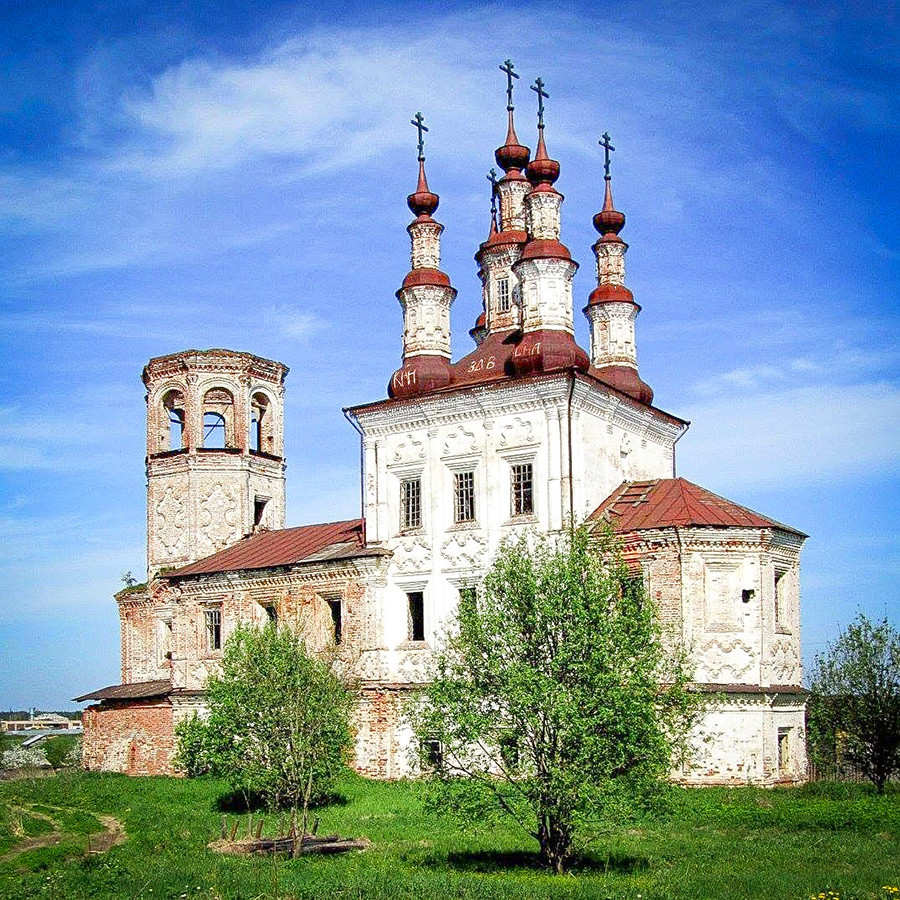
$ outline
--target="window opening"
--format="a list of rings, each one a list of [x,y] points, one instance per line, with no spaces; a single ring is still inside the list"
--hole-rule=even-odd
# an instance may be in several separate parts
[[[215,609],[206,610],[205,614],[207,650],[212,651],[221,649],[221,609],[217,608]]]
[[[412,592],[407,594],[408,606],[408,640],[412,641],[421,642],[425,640],[424,621],[424,597],[423,592]]]
[[[332,635],[335,644],[341,644],[342,640],[342,599],[339,597],[326,600],[330,609],[332,624]]]
[[[775,620],[777,625],[784,625],[786,619],[785,576],[787,570],[779,569],[775,569],[774,580]]]
[[[441,742],[437,740],[424,740],[422,744],[423,755],[429,768],[433,770],[440,770],[443,766],[443,754]]]
[[[644,597],[644,581],[643,574],[637,574],[628,576],[624,579],[621,586],[623,598],[633,604],[639,609],[642,605]]]
[[[258,496],[254,498],[254,526],[258,527],[262,524],[263,518],[268,500],[267,498],[262,498]]]
[[[751,589],[743,589],[741,595],[742,603],[748,604],[755,596],[755,590]]]
[[[183,449],[184,423],[184,414],[183,410],[174,408],[168,408],[169,430],[169,442],[171,450]]]
[[[512,465],[512,516],[531,515],[534,511],[533,498],[533,463],[523,463]]]
[[[501,759],[505,767],[510,768],[514,768],[518,766],[520,759],[520,752],[518,735],[510,731],[500,735],[499,740],[499,747]]]
[[[250,450],[257,452],[261,449],[262,440],[261,425],[262,413],[260,409],[254,406],[251,411],[250,446]]]
[[[777,735],[777,761],[779,773],[783,773],[788,770],[790,763],[790,728],[779,728]]]
[[[401,529],[406,530],[421,527],[422,522],[421,507],[421,481],[418,477],[411,479],[406,479],[401,482]]]
[[[468,586],[459,588],[459,605],[461,611],[470,612],[474,612],[477,607],[477,591],[475,587]]]
[[[471,472],[455,473],[454,478],[454,501],[455,519],[456,523],[475,521],[475,474]]]
[[[499,312],[505,312],[509,311],[511,306],[510,301],[510,287],[508,278],[501,278],[497,280],[498,302],[497,308]]]
[[[224,415],[214,412],[205,412],[203,418],[203,446],[207,448],[212,448],[221,449],[226,447],[226,421]]]
[[[277,607],[274,603],[270,603],[263,606],[269,621],[275,625],[277,625],[278,619],[278,614]]]

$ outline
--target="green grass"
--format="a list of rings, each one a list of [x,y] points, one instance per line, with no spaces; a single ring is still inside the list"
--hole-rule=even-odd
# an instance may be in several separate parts
[[[340,789],[346,801],[320,809],[320,832],[370,838],[374,847],[363,853],[285,860],[225,857],[207,850],[206,843],[218,837],[225,784],[211,779],[128,778],[115,775],[64,774],[56,777],[0,784],[0,848],[10,845],[10,808],[51,813],[70,833],[61,845],[30,851],[0,865],[0,897],[119,898],[383,898],[389,900],[448,898],[661,898],[800,900],[831,889],[843,900],[886,897],[881,886],[900,883],[900,791],[878,798],[865,786],[824,785],[765,791],[750,788],[679,791],[673,818],[610,835],[595,845],[570,876],[554,877],[537,869],[533,843],[513,830],[483,829],[468,833],[423,811],[415,785],[347,779]],[[86,834],[100,828],[96,815],[112,815],[124,822],[129,840],[103,855],[85,856]],[[267,833],[278,824],[268,818]]]

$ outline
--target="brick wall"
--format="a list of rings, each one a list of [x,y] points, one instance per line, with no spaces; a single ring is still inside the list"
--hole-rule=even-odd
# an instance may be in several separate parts
[[[83,764],[86,770],[123,772],[132,775],[149,775],[172,774],[171,762],[175,744],[171,703],[166,699],[158,700],[112,703],[90,706],[83,713]]]

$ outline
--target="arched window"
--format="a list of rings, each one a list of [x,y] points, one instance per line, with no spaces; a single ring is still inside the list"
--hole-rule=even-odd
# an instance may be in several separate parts
[[[220,449],[234,447],[234,398],[230,391],[224,388],[212,388],[205,393],[203,400],[203,421],[202,447],[210,449]]]
[[[178,390],[170,390],[164,396],[162,402],[162,414],[158,451],[179,450],[185,446],[185,423],[184,400],[182,392]]]
[[[275,453],[275,449],[269,397],[262,393],[256,393],[251,396],[250,429],[250,451],[257,452]]]
[[[203,447],[208,448],[217,448],[221,449],[226,447],[226,423],[225,416],[220,413],[214,412],[205,412],[203,419]]]

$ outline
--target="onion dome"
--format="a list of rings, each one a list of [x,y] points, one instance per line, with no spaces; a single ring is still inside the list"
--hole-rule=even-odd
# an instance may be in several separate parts
[[[487,336],[486,317],[485,313],[483,310],[478,317],[473,328],[469,330],[469,335],[479,347]]]
[[[594,227],[605,241],[621,241],[618,235],[624,226],[626,219],[625,215],[614,208],[611,187],[611,177],[607,175],[605,179],[605,195],[603,209],[592,218]]]
[[[551,189],[554,182],[558,179],[560,172],[560,166],[558,162],[549,158],[544,139],[544,125],[539,124],[539,138],[537,150],[534,159],[527,165],[526,174],[529,181],[536,189],[546,184],[546,189]]]
[[[439,196],[429,190],[425,173],[424,158],[419,158],[419,167],[418,183],[415,192],[407,196],[407,203],[410,209],[416,217],[431,216],[439,206]]]
[[[504,145],[495,150],[495,159],[498,165],[508,174],[517,173],[528,165],[530,157],[530,149],[520,143],[515,130],[513,112],[513,107],[508,107],[508,131]]]
[[[568,331],[544,329],[525,333],[513,353],[510,361],[512,370],[517,376],[524,376],[555,371],[576,369],[587,372],[590,366],[589,357]]]

